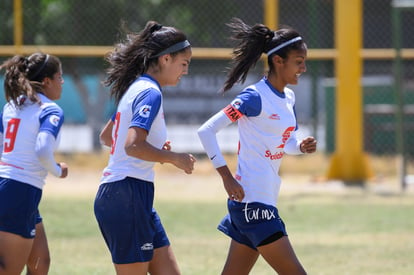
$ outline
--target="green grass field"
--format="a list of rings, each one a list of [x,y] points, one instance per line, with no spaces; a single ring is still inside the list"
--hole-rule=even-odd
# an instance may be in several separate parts
[[[285,185],[282,189],[279,205],[279,211],[287,226],[291,241],[299,257],[309,274],[364,274],[404,275],[413,274],[414,266],[413,256],[414,248],[414,192],[379,192],[381,184],[373,183],[374,187],[364,188],[347,188],[334,184],[309,182],[309,177],[285,174]],[[168,170],[156,178],[156,208],[165,226],[181,269],[183,275],[199,275],[220,274],[227,252],[229,239],[216,229],[217,224],[226,212],[225,195],[218,177],[206,168],[190,176]],[[73,172],[70,177],[62,182],[58,180],[50,180],[46,186],[40,209],[43,216],[52,257],[50,275],[103,274],[114,274],[110,256],[98,229],[93,212],[93,201],[99,178],[99,169],[94,171]],[[251,274],[264,275],[274,273],[260,257]]]

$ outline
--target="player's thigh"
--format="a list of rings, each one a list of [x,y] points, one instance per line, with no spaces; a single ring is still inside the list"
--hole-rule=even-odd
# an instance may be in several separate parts
[[[149,267],[149,273],[152,275],[176,275],[180,274],[179,268],[174,254],[172,249],[170,245],[169,245],[154,249],[154,254],[153,258],[150,262]]]
[[[11,233],[3,231],[0,231],[0,275],[6,274],[11,275],[15,274],[18,275],[21,273],[29,256],[29,255],[33,241],[33,239],[27,238]]]
[[[27,275],[38,275],[47,274],[49,269],[50,263],[50,257],[48,244],[46,235],[44,227],[42,222],[36,224],[36,234],[34,239],[32,248],[27,263]]]
[[[283,237],[269,244],[257,247],[260,253],[269,265],[271,265],[274,270],[278,272],[278,274],[282,275],[286,274],[291,275],[299,275],[307,274],[298,259],[293,249],[287,236],[283,236]]]
[[[124,264],[114,264],[116,272],[117,275],[147,275],[149,264],[149,262],[134,262],[136,263]]]
[[[230,244],[230,247],[222,274],[225,275],[233,275],[231,274],[238,275],[249,274],[249,273],[256,262],[259,255],[258,251],[255,250],[245,245],[232,240]]]

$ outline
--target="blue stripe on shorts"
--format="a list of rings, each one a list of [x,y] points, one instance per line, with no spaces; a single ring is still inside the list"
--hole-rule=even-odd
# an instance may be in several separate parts
[[[287,236],[285,225],[281,218],[280,218],[276,207],[256,202],[248,203],[243,203],[231,200],[228,200],[228,208],[229,214],[226,215],[218,226],[218,229],[239,243],[244,244],[255,250],[260,243],[275,233],[280,232]]]
[[[154,249],[166,246],[170,244],[168,238],[158,215],[153,207],[154,193],[154,186],[152,182],[145,181],[129,177],[119,181],[101,184],[97,193],[94,206],[95,216],[97,220],[102,234],[111,253],[113,262],[117,264],[124,264],[138,262],[146,262],[152,259]]]
[[[19,235],[25,238],[35,238],[35,225],[41,220],[38,208],[42,194],[42,190],[31,185],[11,179],[3,178],[0,177],[0,231],[3,231]]]

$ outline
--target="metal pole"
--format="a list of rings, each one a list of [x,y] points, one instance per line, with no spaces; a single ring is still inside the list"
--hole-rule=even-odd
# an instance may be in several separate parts
[[[21,53],[22,49],[23,41],[23,26],[22,5],[22,0],[14,0],[14,40],[15,52],[17,53]]]
[[[276,30],[278,26],[279,5],[279,1],[277,0],[264,0],[264,24],[268,27],[273,30]]]
[[[317,132],[319,120],[318,111],[319,110],[318,105],[318,97],[317,88],[318,88],[317,84],[320,64],[320,62],[315,60],[309,64],[310,69],[311,83],[311,93],[312,97],[310,102],[311,106],[312,128],[312,133],[316,138]],[[317,28],[318,8],[317,3],[319,2],[316,0],[309,0],[308,2],[310,21],[310,36],[308,39],[310,45],[315,48],[318,48],[320,44],[319,41],[319,32]]]
[[[278,23],[279,7],[279,1],[277,0],[264,0],[263,11],[264,20],[264,24],[270,29],[275,31],[278,27]],[[268,71],[268,66],[267,62],[264,62],[264,68],[263,68],[265,72]]]
[[[360,54],[362,46],[362,0],[335,0],[335,41],[338,54],[335,60],[335,71],[337,81],[335,99],[335,108],[336,112],[335,117],[335,152],[332,156],[330,166],[327,173],[327,179],[339,179],[348,184],[356,184],[363,185],[367,179],[373,175],[369,164],[368,157],[363,151],[363,139],[362,98],[361,78],[362,74],[362,58]],[[350,13],[354,17],[350,21]]]
[[[404,131],[404,103],[402,87],[402,69],[401,46],[401,13],[404,8],[414,7],[414,1],[398,1],[394,0],[392,3],[392,15],[393,45],[396,53],[393,65],[394,83],[395,110],[396,130],[396,145],[398,177],[403,191],[406,189],[407,185],[406,181],[407,163],[405,148]]]

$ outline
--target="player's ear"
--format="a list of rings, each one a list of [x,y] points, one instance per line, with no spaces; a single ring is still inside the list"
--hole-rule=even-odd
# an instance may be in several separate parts
[[[49,77],[45,77],[42,81],[42,85],[44,86],[49,85],[50,81],[50,78]]]
[[[164,64],[168,62],[171,57],[171,56],[170,54],[166,54],[164,55],[163,55],[159,57],[159,62],[160,60],[161,64]]]
[[[274,55],[273,60],[273,62],[276,66],[276,64],[283,64],[284,61],[282,57],[278,55]]]

